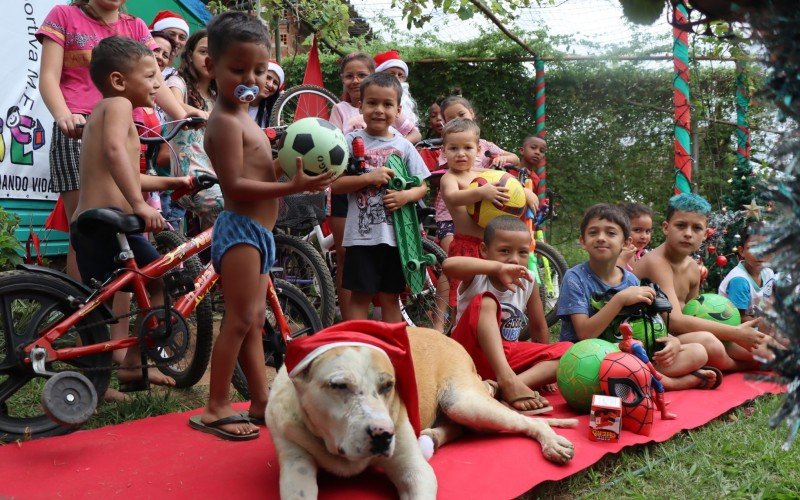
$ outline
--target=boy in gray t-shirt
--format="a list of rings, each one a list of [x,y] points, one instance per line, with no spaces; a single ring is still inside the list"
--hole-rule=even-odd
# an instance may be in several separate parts
[[[386,186],[394,171],[384,166],[389,155],[396,154],[405,160],[410,174],[426,178],[430,175],[422,159],[412,144],[391,127],[400,111],[400,99],[402,88],[395,76],[376,72],[361,83],[361,110],[367,129],[352,132],[346,136],[352,150],[352,141],[356,136],[363,139],[366,152],[366,174],[341,176],[332,184],[333,194],[348,193],[348,209],[343,244],[347,249],[343,273],[342,287],[351,291],[348,319],[367,319],[369,306],[376,296],[381,307],[383,320],[387,322],[403,322],[397,297],[406,289],[391,214],[405,205],[419,201],[427,192],[427,184],[402,191],[389,190]]]

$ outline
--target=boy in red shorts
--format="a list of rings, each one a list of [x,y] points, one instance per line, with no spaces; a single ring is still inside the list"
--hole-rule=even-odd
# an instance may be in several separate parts
[[[466,257],[450,257],[444,261],[444,273],[460,281],[456,321],[451,336],[469,352],[482,379],[496,380],[500,398],[518,412],[531,415],[553,410],[548,401],[533,390],[555,382],[559,358],[573,345],[568,342],[549,343],[547,326],[538,289],[526,266],[530,249],[530,233],[524,221],[510,216],[502,216],[492,219],[485,229],[483,241],[480,245],[480,258]],[[532,342],[519,342],[520,334],[528,328]]]

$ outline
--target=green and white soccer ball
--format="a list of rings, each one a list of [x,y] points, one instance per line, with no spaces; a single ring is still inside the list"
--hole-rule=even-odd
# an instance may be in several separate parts
[[[683,314],[734,326],[741,324],[741,316],[739,311],[729,299],[719,294],[705,293],[687,302],[683,309]]]
[[[349,157],[349,149],[343,133],[335,126],[328,121],[320,118],[311,117],[299,120],[288,126],[283,140],[283,144],[278,153],[281,169],[290,177],[294,176],[296,169],[296,160],[298,156],[303,158],[304,172],[309,175],[316,175],[333,171],[338,175],[345,171]]]
[[[601,339],[587,339],[574,344],[560,359],[557,371],[557,382],[559,389],[569,406],[579,412],[586,414],[590,411],[592,396],[596,394],[602,394],[599,379],[599,372],[601,363],[608,354],[614,352],[619,352],[619,348],[614,344]]]

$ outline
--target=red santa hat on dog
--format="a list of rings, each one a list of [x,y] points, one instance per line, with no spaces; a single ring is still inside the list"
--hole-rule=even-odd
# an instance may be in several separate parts
[[[172,28],[179,29],[185,32],[188,36],[190,33],[188,23],[178,14],[168,10],[163,10],[158,12],[149,26],[150,29],[154,31],[161,31]]]
[[[390,50],[385,52],[375,55],[374,59],[376,66],[375,71],[380,72],[385,71],[391,68],[397,68],[402,69],[407,78],[409,76],[409,70],[407,64],[402,60],[399,53],[395,50]]]
[[[310,336],[297,339],[288,343],[285,364],[290,377],[296,376],[309,366],[315,358],[327,351],[337,347],[356,346],[377,349],[388,357],[395,370],[395,381],[397,392],[405,404],[409,420],[417,436],[420,435],[420,419],[417,388],[406,323],[391,324],[365,320],[351,320],[330,327]]]
[[[277,61],[273,60],[268,60],[268,71],[272,71],[275,72],[279,79],[279,89],[283,88],[285,80],[285,73],[281,66],[279,65]]]

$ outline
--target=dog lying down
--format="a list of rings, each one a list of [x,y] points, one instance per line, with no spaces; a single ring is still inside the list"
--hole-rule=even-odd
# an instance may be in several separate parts
[[[436,498],[437,484],[433,469],[426,460],[420,445],[426,438],[417,439],[416,431],[430,438],[437,449],[461,434],[461,426],[481,432],[518,432],[538,440],[546,459],[563,464],[573,458],[574,450],[570,441],[556,433],[550,426],[573,427],[578,423],[573,419],[547,419],[526,417],[508,408],[491,397],[466,351],[455,341],[434,330],[408,327],[403,324],[388,324],[369,321],[349,321],[289,344],[285,366],[280,369],[273,384],[267,408],[266,422],[275,445],[280,465],[280,498],[317,498],[316,476],[318,467],[343,477],[356,475],[373,465],[382,468],[397,488],[401,498]],[[410,351],[413,367],[407,360]]]

